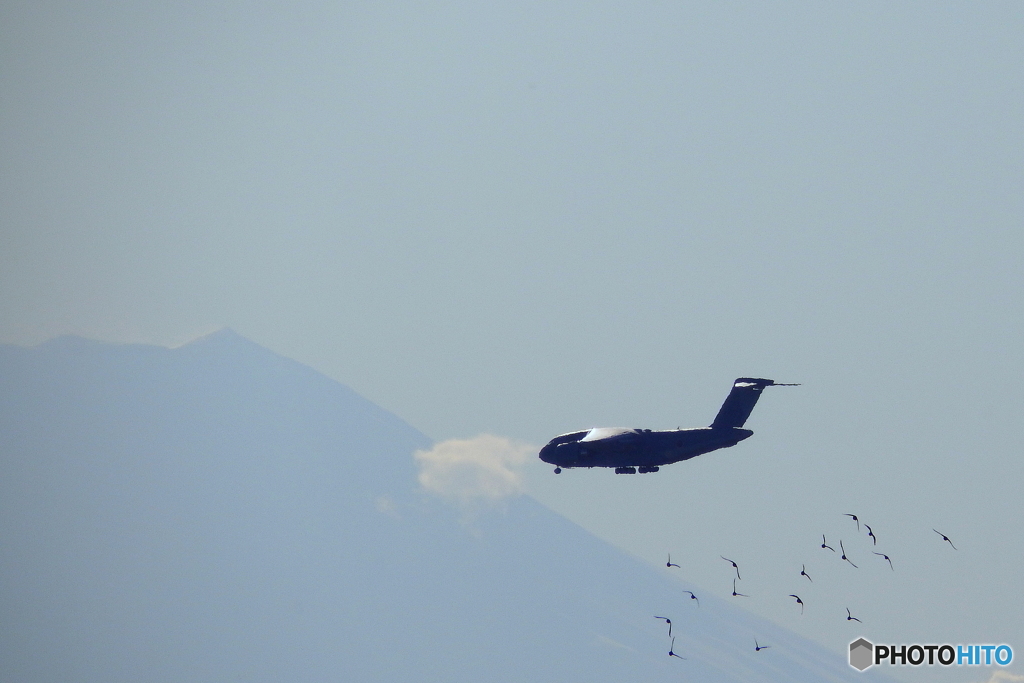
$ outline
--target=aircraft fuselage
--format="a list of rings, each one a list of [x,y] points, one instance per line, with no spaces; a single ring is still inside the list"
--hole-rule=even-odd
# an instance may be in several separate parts
[[[655,472],[661,466],[685,460],[716,450],[733,446],[752,435],[752,430],[742,428],[764,388],[781,384],[765,378],[737,378],[710,427],[656,431],[648,429],[596,428],[563,434],[552,439],[540,452],[539,459],[555,465],[555,473],[561,473],[561,468],[596,467],[615,468],[617,474]]]
[[[578,467],[651,468],[686,460],[716,450],[732,446],[753,435],[751,430],[734,427],[704,427],[700,428],[657,431],[646,429],[618,429],[600,428],[569,433],[555,437],[540,452],[540,459],[560,467],[571,468]]]

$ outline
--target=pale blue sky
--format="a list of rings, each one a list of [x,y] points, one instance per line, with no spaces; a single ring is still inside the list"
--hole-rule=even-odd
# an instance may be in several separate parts
[[[68,331],[105,340],[177,344],[223,326],[335,377],[438,440],[489,432],[540,445],[556,433],[596,425],[662,427],[707,425],[737,375],[764,376],[805,386],[768,391],[749,424],[757,435],[734,449],[633,480],[597,471],[554,478],[540,462],[529,470],[528,486],[541,500],[653,563],[671,549],[697,582],[718,589],[720,554],[744,553],[780,576],[820,531],[841,530],[845,511],[862,514],[916,574],[868,576],[860,589],[878,639],[1013,643],[1024,657],[1024,610],[1019,601],[1024,552],[1019,435],[1022,321],[1024,8],[1016,3],[714,3],[427,4],[419,3],[5,3],[0,17],[0,341],[30,344]],[[754,608],[839,650],[848,624],[791,619],[767,601]],[[961,541],[954,559],[933,547],[933,525]]]

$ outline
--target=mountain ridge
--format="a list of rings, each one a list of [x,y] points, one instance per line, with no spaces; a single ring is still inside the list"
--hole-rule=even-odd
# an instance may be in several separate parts
[[[63,341],[17,351],[0,347],[0,440],[4,476],[0,488],[0,544],[9,550],[0,564],[3,612],[14,617],[0,628],[0,678],[30,681],[118,681],[234,678],[253,681],[314,680],[611,681],[680,673],[709,681],[880,680],[854,671],[828,651],[709,594],[696,609],[675,580],[616,549],[524,495],[466,512],[420,490],[411,452],[430,446],[430,440],[400,419],[304,365],[273,353],[228,329],[176,348]],[[663,624],[652,616],[670,611],[683,661],[670,657]],[[753,653],[753,637],[772,643],[774,650]]]

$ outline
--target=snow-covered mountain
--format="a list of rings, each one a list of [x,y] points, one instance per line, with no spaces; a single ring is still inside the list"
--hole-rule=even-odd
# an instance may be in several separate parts
[[[672,679],[711,681],[881,681],[874,672],[857,673],[835,654],[615,549],[525,495],[466,514],[420,490],[412,452],[430,446],[430,439],[342,385],[225,330],[176,349],[60,337],[30,349],[0,345],[0,679],[19,682],[296,681],[612,681]],[[653,615],[671,617],[678,658],[670,657],[666,625]],[[699,608],[682,590],[698,591]],[[754,638],[772,648],[755,653]]]

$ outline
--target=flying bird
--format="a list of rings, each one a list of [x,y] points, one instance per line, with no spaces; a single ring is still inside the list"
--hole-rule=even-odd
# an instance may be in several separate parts
[[[690,599],[697,601],[697,604],[699,608],[700,604],[699,600],[693,592],[687,590],[682,592],[687,593],[690,595]]]
[[[736,571],[737,577],[739,579],[741,579],[737,563],[736,562],[724,557],[725,556],[719,556],[724,560],[730,562]]]
[[[801,606],[801,614],[803,614],[804,610],[804,604],[800,597],[794,594],[790,594],[789,596],[795,598],[797,603]]]
[[[806,573],[805,569],[805,565],[802,565],[802,569],[800,573],[800,575],[805,576],[809,581],[813,582],[813,579]]]
[[[956,550],[955,545],[954,546],[952,542],[948,537],[937,530],[933,528],[933,532],[934,531],[941,536],[943,540],[949,543],[954,550]]]
[[[674,652],[674,646],[675,636],[674,638],[673,636],[671,646],[670,644],[669,656],[674,656],[684,660],[687,658],[682,657]]]
[[[737,597],[749,597],[749,595],[738,593],[736,590],[736,579],[734,579],[733,582],[733,589],[732,596]]]
[[[870,526],[865,523],[864,527],[868,530],[868,534],[870,538],[871,537],[873,541],[873,545],[877,545],[877,539],[873,533],[873,532]]]
[[[668,627],[668,636],[672,638],[672,622],[670,618],[658,616],[654,616],[654,618],[663,620],[667,623]]]
[[[891,560],[887,554],[875,552],[872,553],[883,557],[890,564],[890,568],[894,571]]]
[[[772,646],[760,646],[757,640],[755,638],[755,651],[759,651],[764,649],[768,649]]]
[[[835,552],[834,548],[831,548],[833,547],[827,545],[826,540],[824,535],[823,533],[821,547],[822,549],[826,549],[826,548]]]
[[[852,518],[857,524],[857,529],[859,533],[860,523],[858,518],[855,514],[845,513],[845,516],[848,516]]]
[[[856,617],[852,617],[852,615],[850,612],[849,608],[846,608],[848,614],[847,619],[849,621],[851,620],[858,621],[858,623],[862,623],[862,621]]]
[[[841,540],[840,543],[842,551],[842,555],[841,559],[846,561],[856,568],[857,568],[857,564],[856,566],[845,554],[845,549]]]
[[[665,567],[669,568],[674,567],[681,568],[679,565],[671,562],[671,556],[669,552],[668,556],[668,560]]]

